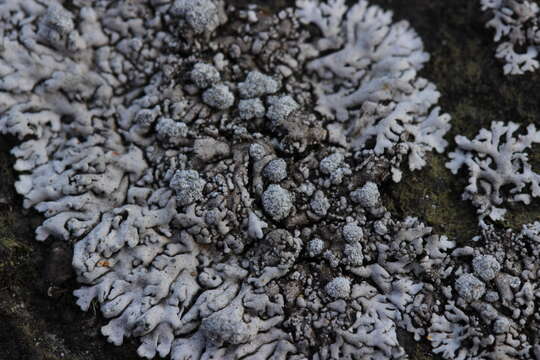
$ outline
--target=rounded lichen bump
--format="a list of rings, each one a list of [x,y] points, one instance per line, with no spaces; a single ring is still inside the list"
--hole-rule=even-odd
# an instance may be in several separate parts
[[[497,123],[471,141],[461,136],[448,167],[456,172],[463,167],[471,172],[467,193],[487,225],[468,247],[437,233],[413,214],[392,214],[384,203],[394,182],[406,181],[408,172],[425,168],[432,152],[444,152],[451,118],[439,108],[437,86],[419,75],[429,57],[420,38],[406,20],[394,22],[392,13],[362,0],[296,0],[296,5],[273,14],[253,4],[241,8],[220,0],[61,1],[13,0],[0,2],[1,33],[0,72],[0,132],[20,142],[12,150],[19,177],[15,186],[26,206],[44,214],[44,222],[35,230],[38,241],[56,238],[73,243],[73,264],[80,287],[74,292],[81,309],[99,308],[107,321],[101,332],[116,346],[133,337],[139,342],[138,354],[144,358],[247,360],[407,359],[405,334],[428,343],[446,359],[527,359],[538,349],[537,288],[540,224],[529,224],[520,231],[501,231],[489,222],[513,201],[526,202],[538,195],[536,174],[529,166],[525,150],[538,141],[536,128],[514,139],[514,125]],[[502,176],[489,176],[488,155],[501,155]],[[505,134],[509,149],[492,142]]]

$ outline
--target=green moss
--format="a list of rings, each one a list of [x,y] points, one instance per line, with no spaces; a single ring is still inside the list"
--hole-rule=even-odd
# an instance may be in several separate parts
[[[10,251],[27,247],[18,241],[14,233],[14,229],[16,222],[16,220],[13,213],[7,213],[7,216],[5,213],[2,215],[0,215],[0,250],[5,250]]]
[[[478,3],[464,0],[446,2],[375,0],[378,4],[394,10],[396,19],[407,19],[421,37],[432,59],[421,72],[422,76],[434,82],[441,93],[440,104],[443,110],[452,116],[452,128],[446,137],[450,144],[448,152],[455,148],[454,137],[459,134],[473,139],[481,128],[489,128],[492,121],[514,121],[526,127],[529,123],[540,124],[540,105],[535,94],[540,93],[540,72],[530,73],[524,76],[504,76],[501,63],[494,58],[496,45],[492,40],[493,32],[485,27]],[[403,216],[411,215],[419,217],[438,231],[464,244],[479,231],[474,207],[467,201],[460,200],[467,182],[466,169],[455,176],[443,165],[448,161],[447,154],[441,155],[436,154],[429,157],[428,167],[416,172],[405,172],[403,183],[387,185],[388,191],[385,200],[387,207],[392,211]],[[534,200],[531,205],[514,204],[509,207],[505,221],[496,225],[519,229],[524,224],[540,219],[540,200]],[[540,146],[529,153],[533,168],[540,170]]]
[[[469,81],[473,82],[477,82],[480,80],[482,73],[480,65],[477,63],[470,62],[470,63],[465,64],[465,68],[464,77]]]
[[[410,359],[417,360],[440,360],[444,359],[440,356],[432,353],[431,347],[427,339],[427,338],[422,339],[419,341],[415,341],[413,335],[402,329],[397,329],[397,336],[400,343],[404,348]]]
[[[434,228],[436,232],[464,242],[468,240],[477,233],[477,221],[474,209],[469,203],[461,200],[461,190],[466,184],[456,184],[456,180],[445,166],[446,158],[440,155],[432,155],[429,160],[429,165],[421,171],[413,172],[408,172],[404,174],[406,181],[396,184],[389,185],[385,195],[389,210],[402,216],[417,216]]]

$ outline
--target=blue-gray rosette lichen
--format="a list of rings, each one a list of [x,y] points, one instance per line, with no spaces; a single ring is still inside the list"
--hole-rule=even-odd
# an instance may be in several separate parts
[[[12,151],[19,176],[15,186],[24,199],[23,206],[36,208],[45,218],[36,231],[36,239],[61,238],[73,245],[73,264],[80,287],[74,292],[83,311],[96,304],[107,321],[101,332],[116,346],[133,337],[139,341],[138,355],[145,358],[166,357],[176,360],[201,359],[402,359],[408,357],[397,333],[407,330],[416,340],[429,339],[435,351],[448,359],[517,358],[532,354],[539,339],[523,330],[535,322],[536,247],[515,246],[508,252],[507,238],[519,246],[539,237],[539,225],[530,224],[519,233],[500,233],[488,228],[478,240],[486,245],[457,248],[456,242],[436,233],[416,217],[397,218],[384,207],[381,184],[402,181],[404,166],[413,171],[426,166],[428,152],[444,152],[451,118],[437,106],[440,94],[433,83],[418,74],[429,58],[417,33],[405,21],[393,22],[392,13],[361,0],[349,6],[344,0],[298,0],[295,7],[270,15],[253,5],[239,9],[221,0],[61,1],[14,0],[0,2],[1,45],[0,58],[0,132],[19,141]],[[462,148],[454,158],[454,168],[474,163]],[[509,258],[519,258],[521,275],[507,264]]]

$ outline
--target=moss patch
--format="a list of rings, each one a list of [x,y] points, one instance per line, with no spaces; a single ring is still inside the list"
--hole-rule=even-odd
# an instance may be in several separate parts
[[[493,32],[483,26],[487,17],[481,12],[479,2],[466,0],[442,1],[414,0],[409,1],[377,0],[372,1],[395,12],[395,19],[407,19],[423,39],[426,49],[431,55],[431,60],[420,74],[435,83],[441,93],[440,104],[443,110],[452,116],[452,128],[446,138],[451,143],[447,151],[452,151],[455,146],[453,139],[458,134],[473,138],[481,128],[489,128],[492,121],[513,121],[525,127],[530,123],[540,124],[540,104],[534,94],[540,93],[540,72],[531,73],[521,76],[504,76],[501,63],[494,58],[496,45],[492,40]],[[466,170],[454,177],[445,167],[447,156],[434,154],[426,168],[415,173],[405,172],[403,183],[386,185],[389,190],[386,200],[389,208],[403,215],[413,215],[421,218],[440,232],[463,243],[478,232],[475,210],[470,203],[461,200],[461,194],[467,184]],[[540,200],[534,200],[530,206],[516,205],[510,207],[505,222],[497,225],[519,229],[522,225],[540,218]],[[534,168],[540,170],[540,152],[535,149],[529,153]]]

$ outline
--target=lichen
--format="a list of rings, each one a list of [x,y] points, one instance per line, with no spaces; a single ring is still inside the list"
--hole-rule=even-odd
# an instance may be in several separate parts
[[[306,57],[313,59],[307,63],[306,69],[311,73],[317,95],[317,110],[326,117],[338,122],[333,129],[339,128],[350,140],[351,146],[360,151],[371,151],[377,155],[384,154],[389,157],[394,157],[396,162],[407,156],[410,170],[416,170],[426,166],[425,153],[431,151],[443,152],[448,143],[443,138],[450,128],[450,115],[440,113],[440,108],[434,107],[440,95],[434,84],[416,75],[430,56],[423,50],[422,41],[406,21],[391,24],[392,13],[370,6],[367,1],[360,1],[349,9],[343,0],[331,1],[323,5],[319,0],[300,0],[298,14],[303,23],[316,25],[322,33],[306,50]],[[393,166],[393,180],[398,183],[401,179],[400,166]]]
[[[540,10],[538,4],[532,1],[524,0],[480,0],[482,10],[489,14],[492,18],[486,23],[486,27],[491,28],[495,31],[494,42],[500,42],[496,51],[496,57],[505,62],[504,69],[505,74],[517,75],[536,70],[540,66],[537,58],[540,42],[540,30],[538,27],[538,21]]]
[[[401,158],[409,155],[409,169],[426,166],[429,151],[443,148],[448,117],[433,108],[439,96],[433,85],[415,75],[427,58],[418,36],[404,23],[392,23],[390,14],[363,1],[349,8],[343,1],[299,2],[299,10],[287,9],[274,17],[252,8],[243,16],[231,5],[224,14],[221,2],[143,1],[124,8],[122,2],[82,8],[76,0],[63,10],[86,45],[77,41],[80,52],[66,52],[70,40],[59,37],[44,43],[32,43],[34,25],[47,10],[40,3],[26,0],[27,27],[20,29],[18,20],[9,23],[0,70],[2,95],[0,131],[19,137],[21,143],[13,151],[20,176],[16,189],[24,196],[25,205],[43,212],[46,220],[37,231],[37,239],[62,238],[75,244],[73,263],[81,288],[76,291],[78,305],[85,310],[95,303],[108,320],[101,332],[117,346],[130,336],[140,339],[140,357],[169,356],[173,359],[200,358],[269,358],[294,360],[344,358],[404,358],[406,354],[397,332],[409,331],[416,340],[424,338],[440,313],[441,289],[461,275],[475,270],[452,257],[455,242],[439,235],[417,218],[401,218],[384,207],[385,178],[399,179]],[[318,74],[313,67],[343,50],[362,50],[363,59],[379,59],[366,67],[366,74],[352,73],[369,82],[389,70],[384,64],[404,66],[383,82],[377,106],[355,97],[353,105],[332,103],[336,113],[312,112],[336,91],[360,90],[361,79],[352,85],[336,74]],[[384,114],[388,106],[414,111],[412,118],[398,116],[389,133],[376,116],[359,125],[351,123],[359,105],[367,115]],[[500,286],[501,299],[516,288],[516,279],[502,276],[501,285],[488,284],[486,299],[493,299],[494,286]],[[512,322],[501,317],[494,322],[493,331],[499,334],[515,331]],[[266,85],[263,91],[243,86],[255,70]],[[309,9],[311,21],[322,29],[323,39],[299,20]],[[381,41],[382,33],[393,46],[362,47],[362,42]],[[223,14],[234,19],[234,25],[222,32],[214,28],[223,24]],[[346,32],[347,26],[360,18],[358,37]],[[519,301],[523,309],[530,305],[525,290]],[[196,76],[197,63],[212,66]],[[242,94],[256,97],[246,108]],[[346,72],[351,68],[342,64],[331,69]],[[347,133],[346,129],[358,125],[358,134]],[[3,10],[23,4],[2,3]],[[395,45],[403,41],[412,47],[405,49]],[[379,150],[369,147],[380,140]],[[340,124],[338,116],[351,117]]]
[[[540,142],[540,133],[532,123],[527,128],[527,134],[513,136],[520,126],[515,123],[492,122],[491,130],[482,129],[472,141],[463,136],[457,136],[455,140],[458,147],[454,152],[449,153],[450,161],[445,165],[456,175],[461,167],[467,167],[469,174],[469,183],[463,194],[463,199],[472,201],[477,210],[480,226],[487,227],[486,218],[496,221],[503,220],[506,210],[502,205],[509,202],[522,202],[526,204],[531,203],[531,198],[540,196],[539,175],[534,171],[529,163],[526,151],[534,144]],[[504,190],[506,186],[509,190]]]

